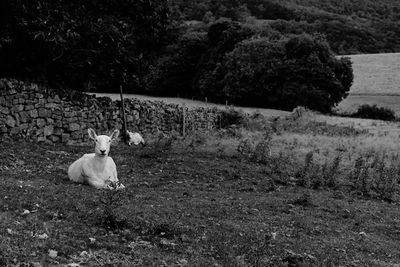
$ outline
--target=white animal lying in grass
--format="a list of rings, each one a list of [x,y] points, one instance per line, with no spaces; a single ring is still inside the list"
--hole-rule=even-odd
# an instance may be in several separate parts
[[[144,139],[142,137],[139,133],[133,133],[129,131],[127,131],[128,139],[128,144],[130,147],[132,143],[136,145],[141,144],[143,144],[144,146],[145,142]]]
[[[80,183],[86,183],[98,189],[103,188],[112,188],[107,184],[110,182],[118,182],[116,166],[112,158],[108,156],[111,142],[117,139],[119,134],[119,130],[115,130],[110,136],[102,135],[97,136],[93,129],[89,128],[88,131],[89,136],[95,143],[95,153],[86,154],[71,164],[68,169],[68,175],[70,180]],[[121,184],[117,189],[122,189],[126,187]]]

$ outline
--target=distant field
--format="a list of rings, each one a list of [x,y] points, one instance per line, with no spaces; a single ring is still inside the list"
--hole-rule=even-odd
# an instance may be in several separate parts
[[[390,53],[386,54],[350,55],[353,62],[354,80],[353,86],[351,87],[350,94],[347,98],[338,105],[339,111],[344,111],[351,112],[356,110],[358,106],[365,104],[376,105],[393,109],[397,115],[400,115],[400,53]]]
[[[352,112],[356,111],[359,106],[364,104],[373,105],[375,104],[380,107],[384,107],[392,109],[400,117],[400,95],[362,95],[350,94],[347,98],[338,105],[338,111]]]
[[[348,97],[338,105],[338,110],[344,112],[351,112],[356,111],[358,106],[365,104],[376,105],[393,109],[399,117],[400,115],[400,53],[388,53],[386,54],[350,55],[353,62],[354,82]],[[207,106],[211,107],[216,106],[222,109],[225,105],[219,105],[197,101],[179,98],[162,98],[139,95],[125,95],[126,98],[136,98],[148,100],[161,100],[168,103],[181,104],[185,103],[188,107],[203,106]],[[242,107],[244,111],[251,113],[257,110],[268,116],[278,116],[287,114],[287,112],[267,109]],[[99,96],[107,96],[113,99],[119,99],[119,94],[96,94]]]
[[[389,95],[400,95],[400,53],[389,53],[385,54],[350,55],[353,62],[354,82],[350,93],[352,94]]]

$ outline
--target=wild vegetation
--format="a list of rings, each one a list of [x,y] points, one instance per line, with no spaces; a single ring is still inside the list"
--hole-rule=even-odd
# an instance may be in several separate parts
[[[295,114],[276,120],[269,120],[258,114],[245,116],[227,111],[228,122],[221,129],[211,132],[199,132],[183,137],[177,132],[167,136],[146,136],[147,146],[133,149],[121,143],[112,149],[112,156],[117,164],[120,179],[127,188],[123,191],[105,191],[69,182],[66,173],[67,166],[81,154],[91,150],[93,146],[57,146],[11,141],[0,144],[4,155],[1,159],[0,240],[0,263],[9,266],[43,265],[86,266],[305,266],[394,266],[400,259],[398,236],[399,170],[398,143],[399,127],[394,123],[322,116],[298,109]]]

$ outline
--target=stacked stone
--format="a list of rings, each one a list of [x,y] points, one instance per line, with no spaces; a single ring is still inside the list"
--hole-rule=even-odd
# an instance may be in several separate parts
[[[87,128],[91,127],[100,132],[107,132],[115,128],[122,129],[122,121],[121,102],[102,97],[98,98],[73,92],[62,94],[46,88],[9,79],[0,79],[0,138],[8,137],[28,139],[41,142],[58,143],[81,143],[87,141]],[[166,104],[160,101],[143,101],[136,99],[125,100],[125,105],[128,129],[134,131],[138,131],[144,134],[154,134],[160,132],[167,133],[171,131],[182,132],[183,120],[183,111],[181,106],[172,104]],[[195,131],[199,129],[208,129],[215,128],[218,124],[218,110],[199,108],[186,110],[186,132]]]

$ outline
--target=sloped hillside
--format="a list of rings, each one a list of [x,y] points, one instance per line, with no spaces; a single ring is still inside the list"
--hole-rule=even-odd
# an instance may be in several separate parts
[[[333,50],[339,54],[373,53],[382,52],[395,52],[400,51],[400,26],[399,22],[400,14],[400,5],[399,1],[383,0],[376,1],[326,0],[321,1],[315,0],[288,0],[284,1],[266,0],[255,0],[219,1],[201,0],[189,5],[184,1],[178,0],[172,0],[172,8],[182,18],[186,20],[208,20],[221,17],[225,17],[248,22],[250,18],[268,20],[272,28],[284,33],[322,33],[326,36]]]

